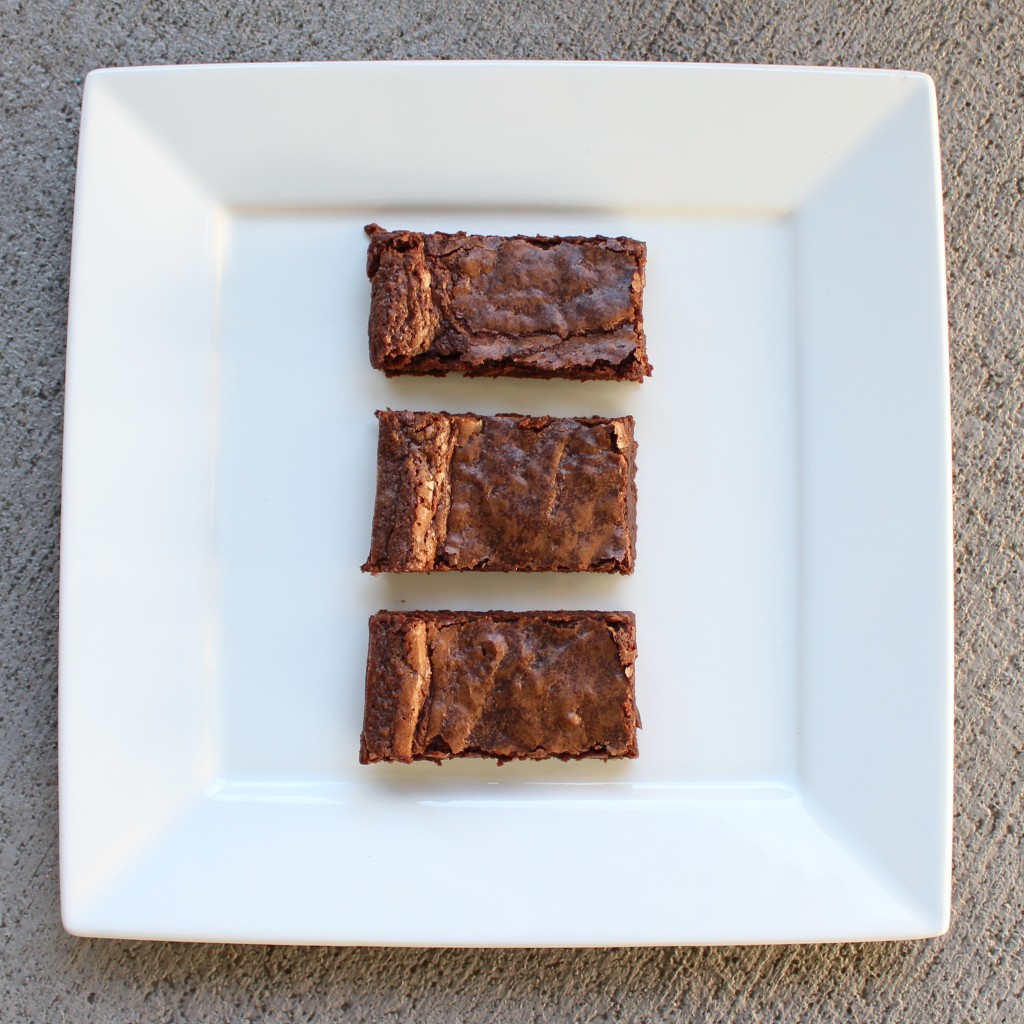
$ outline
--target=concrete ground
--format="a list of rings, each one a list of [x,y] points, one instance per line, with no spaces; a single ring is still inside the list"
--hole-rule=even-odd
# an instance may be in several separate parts
[[[451,0],[442,6],[408,0],[330,4],[309,0],[248,5],[238,0],[5,1],[0,9],[0,290],[3,338],[0,366],[0,1021],[595,1021],[602,1020],[1007,1022],[1024,1020],[1024,900],[1021,826],[1024,715],[1022,682],[1024,433],[1022,364],[1024,184],[1024,10],[1020,3],[921,2],[846,4],[773,2]],[[100,66],[219,61],[402,58],[600,58],[876,66],[927,71],[937,83],[943,145],[951,333],[957,597],[957,769],[952,930],[934,941],[832,946],[570,951],[469,951],[243,947],[79,940],[63,933],[58,911],[56,724],[56,650],[62,408],[68,269],[78,122],[83,76]]]

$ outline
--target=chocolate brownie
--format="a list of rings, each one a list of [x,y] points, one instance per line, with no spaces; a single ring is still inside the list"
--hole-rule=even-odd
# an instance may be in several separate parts
[[[362,568],[370,573],[469,570],[502,571],[574,571],[631,573],[634,565],[636,529],[635,444],[632,418],[565,418],[394,411],[378,411],[379,431],[376,497],[369,558]]]
[[[635,623],[631,613],[586,611],[480,612],[381,612],[371,617],[360,762],[432,760],[438,762],[455,757],[497,758],[500,762],[519,759],[635,758],[638,754],[636,732],[640,722],[634,699]]]
[[[372,286],[369,332],[371,364],[389,374],[443,375],[454,370],[467,375],[641,381],[652,372],[646,353],[642,308],[646,255],[646,244],[626,237],[491,236],[385,230],[374,223],[365,228],[370,237],[367,270]]]

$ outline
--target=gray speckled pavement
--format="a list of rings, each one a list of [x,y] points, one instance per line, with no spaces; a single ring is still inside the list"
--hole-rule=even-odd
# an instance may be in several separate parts
[[[398,0],[340,5],[304,0],[247,5],[237,0],[108,3],[4,0],[0,13],[0,293],[3,337],[0,368],[0,1021],[25,1021],[533,1021],[692,1020],[746,1022],[1008,1022],[1024,1020],[1024,859],[1021,848],[1024,739],[1022,554],[1024,274],[1024,8],[1019,4],[913,2],[845,5],[841,15],[823,0],[804,3],[540,2],[457,0],[441,5]],[[945,938],[921,942],[832,946],[566,951],[480,951],[243,947],[79,940],[62,932],[58,910],[56,763],[56,638],[63,369],[72,202],[82,78],[98,66],[227,61],[405,57],[638,59],[874,66],[925,70],[936,79],[943,140],[952,356],[957,605],[957,774],[952,929]]]

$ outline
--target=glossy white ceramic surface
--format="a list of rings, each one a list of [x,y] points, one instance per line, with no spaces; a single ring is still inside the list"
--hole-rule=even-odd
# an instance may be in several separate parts
[[[60,702],[61,891],[65,925],[76,934],[211,940],[452,945],[599,945],[878,939],[934,935],[948,927],[951,808],[951,512],[943,251],[935,103],[927,77],[891,72],[677,65],[406,63],[152,68],[96,72],[87,80],[76,200],[69,331],[61,567]],[[634,415],[639,446],[639,559],[634,577],[468,574],[372,578],[361,575],[372,511],[377,407]],[[641,757],[633,763],[357,765],[368,614],[380,608],[629,608],[638,615]],[[420,229],[632,235],[649,243],[646,325],[655,375],[644,384],[388,379],[368,367],[364,223]],[[423,117],[420,94],[445,118]]]

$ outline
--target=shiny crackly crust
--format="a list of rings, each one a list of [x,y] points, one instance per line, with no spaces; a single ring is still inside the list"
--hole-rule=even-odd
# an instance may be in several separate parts
[[[362,569],[372,573],[476,570],[481,571],[575,571],[631,573],[635,563],[636,529],[635,443],[632,418],[492,416],[379,410],[378,472],[370,555]]]
[[[641,381],[652,372],[646,353],[642,305],[646,259],[646,244],[626,237],[493,236],[387,231],[372,223],[366,270],[372,283],[369,334],[371,364],[387,374],[441,375],[454,371],[468,375]]]
[[[371,617],[363,727],[360,749],[360,762],[432,760],[438,762],[455,757],[487,757],[504,761],[522,759],[634,758],[638,755],[636,731],[640,724],[634,696],[635,621],[628,612],[381,612]]]

